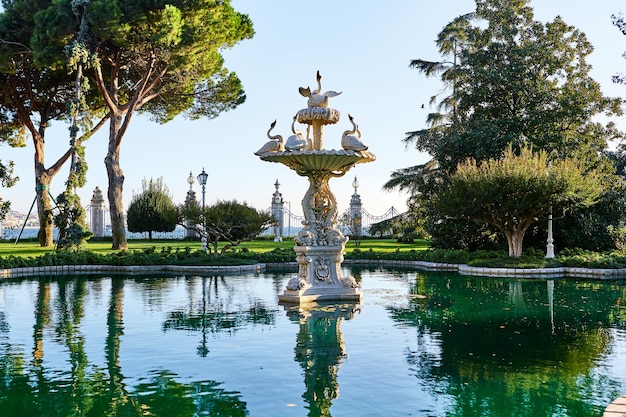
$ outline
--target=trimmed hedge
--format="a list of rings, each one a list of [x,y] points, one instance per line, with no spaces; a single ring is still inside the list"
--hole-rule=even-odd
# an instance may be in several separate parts
[[[104,255],[88,251],[63,251],[49,252],[34,258],[23,258],[12,255],[0,257],[0,269],[27,267],[73,265],[112,265],[119,266],[142,265],[241,265],[259,263],[271,263],[294,262],[296,255],[293,248],[277,248],[269,252],[255,253],[245,248],[228,250],[224,256],[216,257],[188,247],[182,248],[163,247],[158,250],[154,247],[136,251],[121,251]],[[579,249],[565,249],[560,251],[556,259],[546,260],[542,251],[530,249],[521,258],[510,258],[504,251],[485,251],[447,250],[439,249],[379,252],[371,249],[363,250],[357,248],[347,252],[344,257],[350,260],[383,260],[422,261],[499,268],[541,268],[562,266],[611,269],[626,268],[626,252],[615,251],[598,253]]]

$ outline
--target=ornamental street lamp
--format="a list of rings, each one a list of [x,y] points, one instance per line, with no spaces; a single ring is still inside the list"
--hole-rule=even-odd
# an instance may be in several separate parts
[[[197,177],[199,183],[202,187],[202,207],[204,210],[205,206],[205,187],[207,182],[208,176],[207,172],[206,174],[204,167],[202,171]]]
[[[203,168],[201,173],[197,177],[198,181],[202,187],[202,211],[203,209],[202,216],[203,222],[204,234],[201,239],[201,250],[206,253],[207,249],[206,227],[204,223],[205,219],[204,220],[205,198],[205,187],[208,179],[208,175]]]

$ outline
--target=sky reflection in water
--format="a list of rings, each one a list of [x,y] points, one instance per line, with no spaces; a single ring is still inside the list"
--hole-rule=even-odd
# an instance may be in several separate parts
[[[305,311],[278,305],[277,298],[291,274],[205,277],[84,277],[0,282],[0,415],[5,416],[213,416],[535,416],[600,416],[606,405],[626,390],[626,283],[566,280],[518,280],[464,277],[457,274],[348,269],[362,284],[364,298],[361,304],[319,306]]]

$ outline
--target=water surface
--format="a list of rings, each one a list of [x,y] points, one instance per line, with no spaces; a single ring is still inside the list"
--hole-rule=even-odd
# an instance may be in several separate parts
[[[262,274],[234,276],[73,277],[0,282],[0,416],[17,416],[336,416],[601,416],[605,406],[626,391],[626,283],[577,280],[530,280],[465,277],[452,273],[345,269],[361,282],[364,296],[360,304],[326,305],[304,310],[278,305],[277,297],[292,274]]]

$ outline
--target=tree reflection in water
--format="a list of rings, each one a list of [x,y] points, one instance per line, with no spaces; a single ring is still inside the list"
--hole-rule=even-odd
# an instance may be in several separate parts
[[[121,337],[124,333],[123,316],[124,306],[123,293],[125,280],[111,278],[110,297],[107,316],[107,333],[105,343],[106,368],[97,367],[89,362],[85,349],[85,339],[81,329],[81,322],[84,317],[83,305],[85,296],[90,289],[97,291],[100,283],[79,278],[72,280],[60,279],[54,283],[43,279],[37,285],[32,360],[28,360],[21,347],[7,342],[0,344],[0,415],[4,417],[137,416],[151,416],[186,417],[201,415],[215,416],[219,415],[238,416],[248,415],[246,405],[237,393],[231,393],[219,388],[220,383],[215,381],[180,382],[178,376],[165,370],[153,371],[152,375],[133,387],[127,387],[120,363]],[[62,364],[46,362],[44,341],[46,332],[52,332],[51,341],[62,344],[67,350],[69,370],[59,369]],[[0,318],[0,331],[7,333],[11,330],[8,325],[2,325],[4,314]],[[51,295],[54,288],[57,292],[56,298]]]
[[[626,388],[623,360],[626,354],[626,283],[566,280],[530,280],[473,278],[452,274],[363,270],[362,279],[364,298],[360,305],[330,305],[290,308],[277,305],[277,297],[290,275],[268,274],[216,277],[164,277],[48,278],[0,282],[0,417],[135,416],[303,416],[358,415],[481,416],[595,416]],[[350,320],[359,310],[359,320]]]
[[[265,325],[274,324],[277,310],[268,308],[261,300],[249,300],[248,305],[242,310],[241,306],[232,303],[234,293],[237,289],[227,284],[223,277],[200,277],[202,299],[194,303],[195,285],[198,280],[187,281],[190,304],[184,309],[182,308],[168,313],[162,327],[164,331],[178,330],[195,331],[201,331],[201,340],[197,350],[199,356],[204,357],[209,353],[207,338],[207,333],[224,333],[235,332],[246,324],[260,324]]]
[[[442,274],[418,274],[410,296],[412,300],[408,308],[389,308],[395,321],[417,327],[417,351],[407,351],[407,359],[417,376],[428,381],[432,395],[449,395],[455,405],[445,413],[449,416],[507,416],[596,415],[619,393],[616,382],[596,372],[596,366],[612,343],[608,324],[616,325],[616,308],[625,295],[623,286],[598,285],[592,281],[517,280],[477,278]],[[605,395],[600,398],[588,398],[599,391]],[[590,399],[584,403],[581,398]]]

